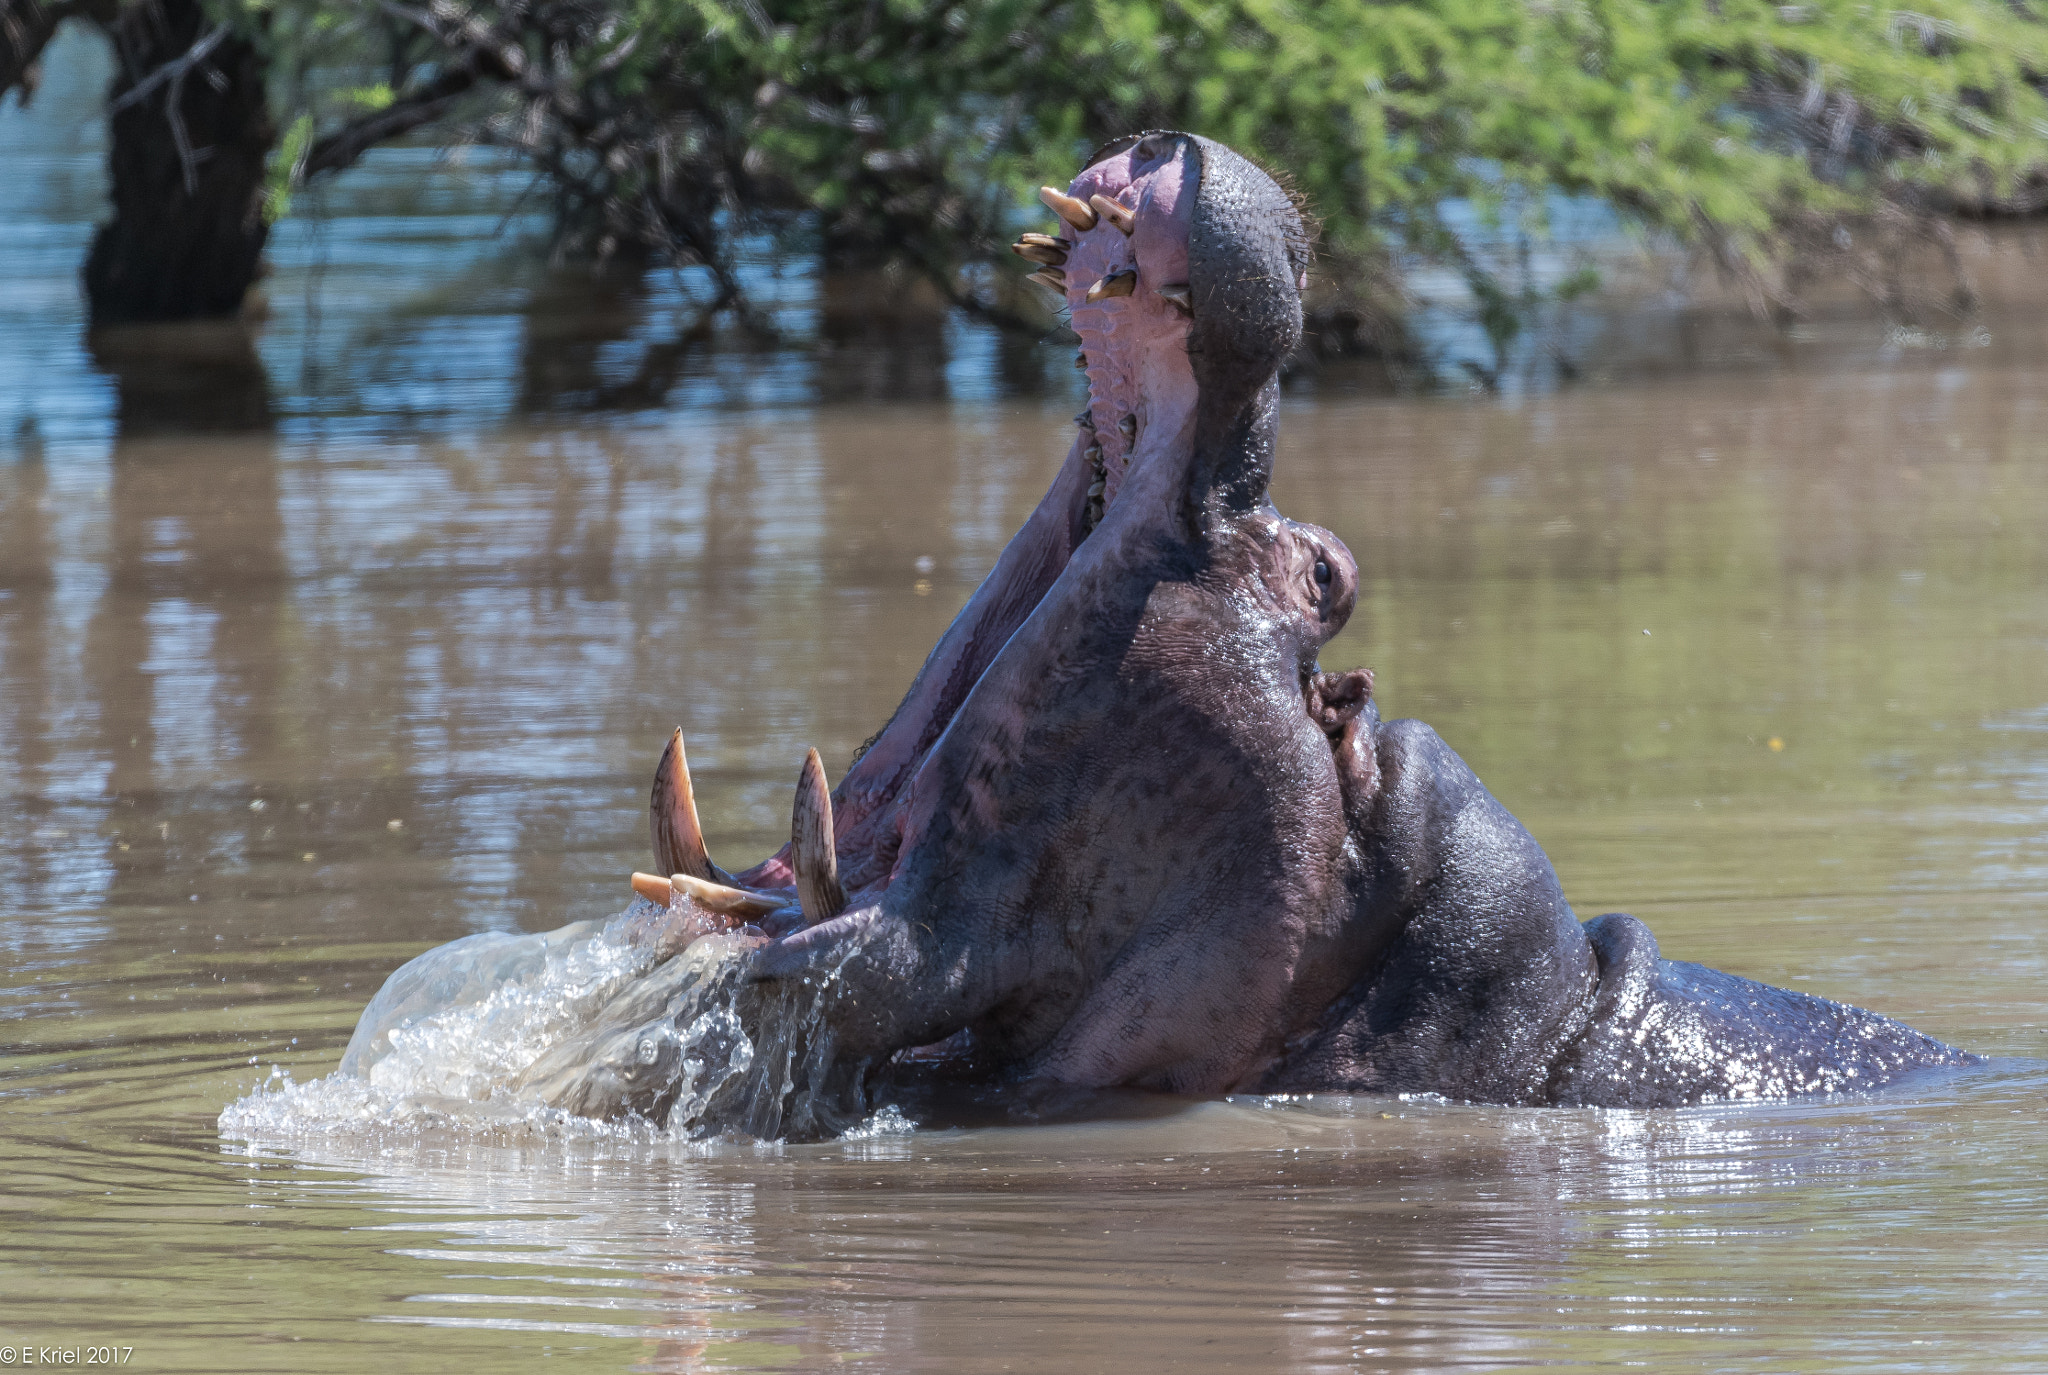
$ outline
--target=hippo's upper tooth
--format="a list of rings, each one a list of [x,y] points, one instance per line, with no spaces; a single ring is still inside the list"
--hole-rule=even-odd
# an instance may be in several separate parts
[[[1042,186],[1039,191],[1040,200],[1065,222],[1078,231],[1085,232],[1096,227],[1098,215],[1087,204],[1051,186]]]
[[[1064,250],[1030,242],[1021,241],[1011,246],[1011,251],[1019,256],[1031,261],[1053,266],[1060,266],[1066,263],[1068,255]]]
[[[1124,269],[1104,276],[1088,289],[1085,299],[1090,302],[1096,302],[1107,298],[1129,296],[1134,292],[1137,281],[1136,269]]]
[[[1131,211],[1113,200],[1098,193],[1091,196],[1088,204],[1127,238],[1134,233],[1135,221]]]

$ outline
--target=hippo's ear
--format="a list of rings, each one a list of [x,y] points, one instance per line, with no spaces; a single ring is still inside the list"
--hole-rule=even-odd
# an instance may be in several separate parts
[[[1189,350],[1200,397],[1196,434],[1195,492],[1212,491],[1240,510],[1263,502],[1270,483],[1278,370],[1302,337],[1301,280],[1306,267],[1307,232],[1290,197],[1270,176],[1239,154],[1206,138],[1189,138],[1200,164],[1200,181],[1190,226],[1189,281],[1194,302]]]

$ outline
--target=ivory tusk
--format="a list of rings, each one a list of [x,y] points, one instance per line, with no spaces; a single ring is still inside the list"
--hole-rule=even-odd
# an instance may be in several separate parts
[[[673,905],[673,885],[669,879],[653,874],[635,871],[631,876],[631,885],[634,891],[651,902],[663,907]]]
[[[659,870],[678,872],[709,880],[716,872],[707,852],[697,811],[681,728],[675,730],[658,764],[650,799],[650,819],[654,856]]]
[[[822,763],[815,748],[808,752],[797,785],[792,814],[792,858],[798,896],[807,924],[814,925],[840,914],[847,900],[837,874],[833,811]]]
[[[1109,298],[1130,296],[1135,291],[1137,276],[1135,269],[1126,269],[1105,276],[1088,289],[1085,298],[1089,303]]]
[[[1025,242],[1019,242],[1011,246],[1011,251],[1021,257],[1033,262],[1056,267],[1064,265],[1069,255],[1063,250]]]
[[[778,911],[787,905],[785,899],[731,887],[723,884],[698,879],[688,875],[679,874],[671,876],[671,882],[697,904],[710,910],[751,920]]]
[[[1132,212],[1117,202],[1100,194],[1090,196],[1089,205],[1126,237],[1133,235],[1135,224]]]
[[[1038,194],[1043,203],[1075,230],[1084,232],[1094,228],[1097,223],[1097,215],[1088,205],[1076,198],[1049,186],[1042,186]]]

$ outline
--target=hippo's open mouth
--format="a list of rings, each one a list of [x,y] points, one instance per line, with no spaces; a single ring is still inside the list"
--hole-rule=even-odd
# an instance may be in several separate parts
[[[660,767],[653,802],[657,859],[695,906],[758,922],[778,938],[755,958],[757,980],[784,979],[828,960],[839,969],[841,1051],[872,1057],[968,1032],[981,1054],[1007,1069],[1089,1084],[1143,1084],[1194,1092],[1226,1089],[1261,1071],[1339,990],[1311,956],[1340,944],[1347,781],[1367,779],[1346,732],[1367,704],[1368,676],[1319,674],[1315,654],[1352,611],[1357,566],[1333,534],[1284,519],[1268,505],[1279,364],[1298,342],[1307,246],[1298,214],[1272,180],[1226,148],[1183,134],[1152,134],[1111,145],[1063,192],[1044,192],[1061,225],[1017,245],[1068,298],[1090,385],[1074,444],[1053,486],[935,649],[902,705],[830,797],[814,753],[799,782],[790,847],[734,877],[715,869],[700,840],[678,733]],[[670,886],[642,877],[651,897]]]
[[[1426,725],[1377,719],[1368,672],[1323,673],[1316,654],[1353,612],[1358,565],[1334,534],[1284,518],[1268,502],[1280,364],[1299,340],[1306,248],[1299,215],[1274,181],[1228,149],[1188,134],[1154,133],[1112,144],[1063,192],[1045,191],[1062,225],[1017,245],[1068,298],[1090,381],[1090,403],[1053,485],[935,648],[900,707],[833,791],[813,751],[797,784],[790,846],[734,875],[706,853],[679,730],[658,767],[651,814],[659,875],[634,879],[663,909],[637,925],[627,989],[588,1034],[559,1044],[517,1084],[579,1114],[663,1116],[685,1094],[696,1130],[732,1122],[758,1134],[830,1131],[890,1066],[941,1061],[972,1081],[1215,1093],[1236,1090],[1427,1092],[1498,1103],[1651,1106],[1875,1087],[1911,1069],[1969,1058],[1879,1015],[1662,958],[1643,924],[1617,913],[1580,926],[1542,849]],[[467,957],[428,954],[391,981],[364,1017],[342,1071],[363,1072],[444,983],[476,982]],[[745,931],[686,962],[672,957],[699,934]],[[676,992],[717,987],[717,1008]],[[773,1066],[753,1048],[780,1036]]]

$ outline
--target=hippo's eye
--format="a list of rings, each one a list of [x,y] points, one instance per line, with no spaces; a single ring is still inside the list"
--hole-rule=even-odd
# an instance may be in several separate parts
[[[1315,563],[1313,572],[1315,580],[1319,585],[1326,586],[1330,583],[1332,574],[1329,566],[1325,560],[1319,560]]]

